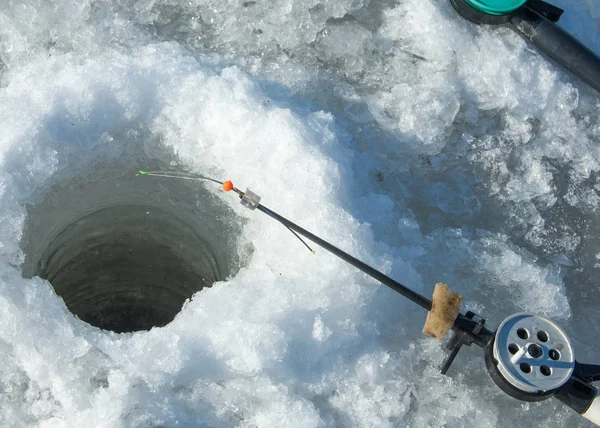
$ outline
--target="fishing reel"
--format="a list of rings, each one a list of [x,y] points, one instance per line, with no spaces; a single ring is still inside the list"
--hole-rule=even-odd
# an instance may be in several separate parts
[[[556,323],[542,316],[526,313],[517,313],[505,319],[494,333],[484,328],[484,320],[471,312],[467,312],[465,316],[460,315],[457,319],[459,327],[453,328],[455,332],[447,345],[451,352],[442,367],[442,373],[446,373],[461,346],[475,343],[483,347],[487,369],[493,381],[499,388],[512,397],[524,401],[533,402],[555,397],[594,423],[600,426],[600,391],[591,383],[600,379],[600,365],[583,364],[576,361],[572,345],[567,335]],[[469,327],[461,317],[466,318],[474,323]],[[467,329],[460,328],[461,322]]]
[[[453,7],[462,17],[476,24],[495,25],[508,24],[546,55],[581,79],[600,93],[600,57],[556,24],[565,11],[543,0],[449,0]]]

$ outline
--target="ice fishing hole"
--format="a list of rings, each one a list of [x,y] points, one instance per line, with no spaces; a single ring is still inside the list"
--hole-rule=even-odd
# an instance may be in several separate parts
[[[509,352],[514,355],[515,354],[518,352],[519,348],[516,344],[512,343],[508,345],[508,348]]]
[[[529,333],[526,329],[522,328],[519,328],[517,331],[517,333],[518,337],[524,340],[528,338],[529,337]]]
[[[527,374],[531,373],[532,369],[530,365],[527,363],[521,363],[520,366],[520,368],[522,372]]]
[[[540,368],[540,372],[545,376],[550,376],[552,372],[551,368],[545,365],[542,365]]]
[[[548,333],[542,330],[541,330],[537,332],[537,337],[540,341],[545,343],[546,342],[549,340],[549,336]]]
[[[560,359],[560,352],[555,349],[550,349],[549,352],[549,358],[556,361]]]
[[[116,162],[99,164],[88,175],[67,177],[48,188],[37,201],[27,207],[27,221],[21,247],[26,255],[22,273],[27,277],[39,276],[48,280],[71,312],[84,321],[102,329],[123,332],[146,330],[170,323],[181,309],[184,302],[197,292],[236,273],[240,265],[236,240],[241,232],[241,223],[226,204],[222,202],[204,185],[192,182],[135,176],[135,165]],[[155,160],[140,160],[139,167],[162,166]]]

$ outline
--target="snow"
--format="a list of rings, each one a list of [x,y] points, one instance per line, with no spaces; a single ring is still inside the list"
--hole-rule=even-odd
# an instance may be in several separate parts
[[[555,319],[571,335],[580,361],[597,362],[598,242],[599,101],[596,93],[543,57],[507,28],[476,27],[458,18],[448,2],[429,0],[382,1],[173,1],[8,1],[0,5],[0,364],[0,425],[13,427],[336,426],[451,426],[507,427],[526,422],[551,427],[588,425],[554,399],[523,406],[500,391],[488,377],[480,349],[461,351],[447,378],[438,373],[444,355],[439,344],[419,333],[426,315],[421,309],[320,249],[313,255],[282,226],[258,212],[247,211],[231,196],[208,184],[191,197],[192,186],[135,176],[136,170],[165,164],[229,180],[260,195],[264,204],[428,297],[437,281],[446,282],[493,326],[515,311],[532,311]],[[168,326],[123,335],[95,328],[72,315],[48,281],[26,274],[55,233],[90,212],[130,200],[142,203],[147,197],[149,206],[187,219],[192,208],[204,207],[200,218],[215,215],[204,233],[208,242],[227,242],[218,254],[235,265],[225,279],[195,294]],[[564,26],[598,51],[600,20],[592,0],[567,1]]]

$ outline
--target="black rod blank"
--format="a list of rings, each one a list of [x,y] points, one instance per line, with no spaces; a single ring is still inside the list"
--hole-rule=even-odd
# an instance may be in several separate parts
[[[510,22],[514,28],[549,57],[580,78],[594,89],[600,92],[600,57],[560,27],[528,7],[524,8],[510,17]]]
[[[379,271],[375,269],[308,231],[283,217],[259,203],[256,208],[281,223],[285,226],[310,240],[373,278],[414,302],[428,311],[432,309],[432,301],[396,281]]]

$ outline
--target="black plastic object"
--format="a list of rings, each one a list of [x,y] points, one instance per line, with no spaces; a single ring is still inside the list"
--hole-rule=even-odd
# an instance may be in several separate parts
[[[510,24],[527,39],[549,57],[580,78],[594,89],[600,92],[600,58],[593,52],[564,30],[531,8],[525,7],[511,17]]]
[[[470,311],[465,314],[465,318],[466,318],[475,322],[475,324],[471,331],[460,328],[456,328],[454,333],[447,345],[447,349],[449,349],[450,353],[445,360],[441,367],[441,373],[446,374],[452,363],[463,345],[469,346],[473,343],[478,343],[477,338],[480,338],[480,334],[484,328],[485,320],[476,314]]]
[[[575,375],[585,381],[589,382],[600,381],[600,365],[581,363],[577,362],[574,371]]]
[[[574,376],[572,376],[567,382],[555,395],[555,397],[569,407],[581,414],[584,414],[592,404],[597,394],[597,389],[592,385]]]
[[[528,0],[527,7],[533,10],[552,22],[558,22],[560,18],[564,12],[564,10],[551,4],[541,0]]]

